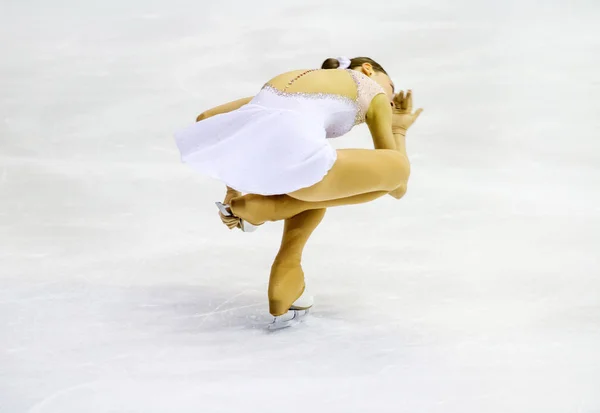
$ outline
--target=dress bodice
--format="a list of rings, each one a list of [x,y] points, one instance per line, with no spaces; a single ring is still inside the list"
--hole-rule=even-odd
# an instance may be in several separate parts
[[[349,132],[354,126],[365,122],[365,117],[372,99],[380,93],[385,93],[382,87],[367,76],[355,70],[345,69],[352,77],[357,87],[357,98],[353,99],[345,96],[328,93],[314,93],[282,91],[268,84],[264,85],[259,94],[255,96],[251,103],[268,107],[301,112],[306,115],[306,121],[322,122],[327,138],[336,138]]]

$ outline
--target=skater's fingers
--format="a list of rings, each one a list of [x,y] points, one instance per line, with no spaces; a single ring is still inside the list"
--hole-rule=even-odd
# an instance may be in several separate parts
[[[222,215],[221,220],[226,223],[231,222],[237,221],[235,217],[223,216]]]
[[[400,92],[396,94],[393,99],[394,104],[397,109],[401,109],[402,104],[404,99],[404,91],[398,91]]]
[[[239,220],[237,219],[229,219],[222,221],[228,226],[234,225],[232,226],[234,226],[238,224]]]
[[[231,221],[229,222],[225,222],[225,224],[229,229],[233,229],[239,226],[239,221]]]
[[[219,214],[220,218],[223,223],[229,227],[233,225],[234,226],[236,226],[239,221],[240,220],[236,217],[232,216],[225,216],[220,213]]]
[[[412,113],[412,104],[413,106],[412,99],[412,90],[408,90],[405,101],[404,102],[405,107],[402,108],[406,110],[410,113],[411,111]]]
[[[414,114],[413,121],[413,122],[416,121],[416,120],[420,115],[423,111],[423,110],[424,109],[420,108],[416,110]]]

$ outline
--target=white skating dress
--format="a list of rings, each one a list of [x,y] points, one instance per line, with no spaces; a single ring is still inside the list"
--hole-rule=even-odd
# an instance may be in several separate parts
[[[364,122],[366,113],[373,97],[385,91],[374,81],[357,71],[345,69],[353,78],[357,86],[357,98],[353,99],[339,95],[319,93],[285,92],[266,84],[251,102],[234,111],[214,116],[196,123],[176,133],[175,139],[181,155],[181,160],[200,173],[216,179],[241,192],[265,195],[285,194],[317,183],[324,177],[336,161],[336,151],[325,139],[343,136],[356,125]],[[288,85],[300,77],[312,71],[307,71],[294,79]]]

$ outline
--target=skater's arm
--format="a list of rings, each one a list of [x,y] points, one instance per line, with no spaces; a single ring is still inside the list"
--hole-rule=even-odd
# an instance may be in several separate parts
[[[389,99],[383,94],[378,94],[373,99],[370,104],[367,112],[365,121],[369,128],[375,149],[396,149],[394,137],[392,130],[392,110]]]
[[[391,106],[387,96],[382,94],[375,96],[369,107],[366,118],[373,140],[376,149],[393,149],[401,153],[406,159],[407,164],[410,169],[410,165],[406,149],[406,134],[407,130],[421,113],[422,109],[417,110],[413,115],[412,110],[412,93],[409,92],[405,98],[404,93],[396,95],[394,99],[394,108]],[[401,199],[407,191],[407,181],[404,184],[388,194],[396,199]]]
[[[404,140],[405,134],[398,134],[393,131],[392,124],[392,109],[389,100],[386,95],[380,94],[375,97],[371,103],[366,117],[366,121],[371,133],[375,149],[388,149],[395,150],[403,154],[406,158],[407,165],[409,163],[406,152]],[[396,199],[402,198],[406,192],[407,188],[406,183],[395,190],[390,192],[389,195]]]
[[[406,94],[402,91],[395,95],[393,99],[392,120],[392,129],[396,150],[406,156],[406,132],[424,110],[421,107],[414,112],[412,110],[412,92],[410,89]],[[392,197],[399,199],[403,197],[407,190],[407,181],[403,185],[389,193]]]
[[[208,110],[200,114],[196,119],[197,122],[219,114],[227,113],[237,109],[249,103],[253,99],[253,95],[252,97],[248,97],[240,99],[230,102],[224,104]]]

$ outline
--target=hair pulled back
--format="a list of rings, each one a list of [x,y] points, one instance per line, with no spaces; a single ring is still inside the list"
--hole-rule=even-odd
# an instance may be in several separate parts
[[[370,63],[374,70],[383,73],[387,75],[387,73],[379,63],[370,58],[366,57],[356,57],[351,59],[350,60],[350,65],[349,69],[353,69],[361,66],[366,63]],[[340,67],[340,63],[337,58],[327,58],[322,64],[321,69],[336,69]]]

